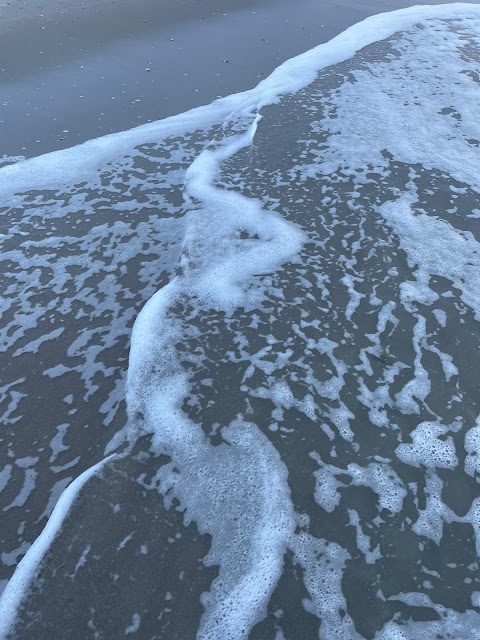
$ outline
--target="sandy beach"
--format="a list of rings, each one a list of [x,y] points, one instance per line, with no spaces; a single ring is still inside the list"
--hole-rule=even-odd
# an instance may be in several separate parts
[[[405,627],[408,637],[470,638],[463,631],[480,627],[480,503],[479,406],[477,393],[479,297],[478,73],[480,11],[454,8],[430,19],[430,8],[400,12],[393,18],[376,14],[412,6],[414,2],[367,0],[207,0],[39,1],[0,2],[0,166],[62,149],[66,151],[0,169],[0,264],[2,303],[0,386],[4,452],[0,457],[0,593],[0,640],[117,640],[125,635],[143,640],[316,640],[389,640]],[[322,43],[327,62],[308,54],[281,71],[267,87],[179,118],[159,121],[256,86],[284,62]],[[369,16],[376,16],[337,44],[328,41]],[[115,132],[125,132],[78,148],[74,145]],[[132,133],[126,131],[146,123],[159,123]],[[452,27],[452,11],[465,12]]]

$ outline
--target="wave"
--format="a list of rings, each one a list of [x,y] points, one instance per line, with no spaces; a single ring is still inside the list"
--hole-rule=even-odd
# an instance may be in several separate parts
[[[83,296],[91,309],[115,292],[111,340],[129,331],[123,311],[135,295],[135,282],[125,290],[118,283],[125,265],[144,251],[154,254],[152,269],[136,266],[144,304],[133,327],[126,388],[128,423],[104,448],[109,454],[127,441],[129,453],[147,435],[151,452],[168,458],[142,486],[164,496],[166,508],[178,503],[187,526],[192,523],[212,540],[204,564],[219,569],[203,599],[197,638],[247,638],[269,620],[269,632],[282,634],[286,611],[269,609],[284,572],[286,556],[300,569],[305,593],[296,606],[316,618],[320,638],[475,637],[480,624],[472,563],[462,565],[463,595],[452,604],[442,586],[449,578],[446,549],[433,565],[427,556],[452,524],[470,526],[478,549],[480,532],[475,476],[476,401],[468,382],[478,311],[476,217],[478,196],[478,65],[480,8],[466,3],[405,9],[368,18],[323,45],[285,63],[255,89],[166,120],[0,169],[2,201],[11,212],[26,207],[11,236],[29,220],[32,230],[40,215],[67,225],[80,214],[80,235],[62,236],[79,249],[78,257],[58,260],[59,239],[29,239],[3,255],[29,272],[52,269],[50,308],[61,306],[73,317]],[[0,602],[1,637],[16,632],[14,616],[48,546],[53,543],[67,509],[107,458],[71,484],[60,500],[47,527],[21,561]],[[27,349],[16,342],[46,313],[33,298],[3,334],[8,348]],[[66,349],[85,356],[90,368],[75,364],[89,394],[95,392],[99,348],[83,351],[81,335]],[[470,502],[462,515],[446,497],[448,485],[461,487],[468,479]],[[72,282],[65,273],[84,264],[85,251],[96,268]],[[156,234],[143,222],[136,227],[135,215],[146,208]],[[98,214],[101,223],[82,231],[84,220]],[[464,447],[470,454],[463,474],[459,460]],[[63,374],[62,364],[48,369],[53,379]],[[165,274],[161,288],[152,295],[160,271]],[[92,275],[104,284],[90,293]],[[106,322],[99,306],[98,332]]]

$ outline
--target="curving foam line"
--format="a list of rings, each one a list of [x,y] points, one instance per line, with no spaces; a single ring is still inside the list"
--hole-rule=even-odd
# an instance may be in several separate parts
[[[62,493],[46,525],[41,534],[35,541],[18,565],[14,574],[7,584],[0,600],[0,640],[6,639],[13,626],[21,600],[27,586],[33,578],[38,567],[47,550],[58,534],[76,498],[83,487],[115,454],[112,454],[85,471],[72,482]]]

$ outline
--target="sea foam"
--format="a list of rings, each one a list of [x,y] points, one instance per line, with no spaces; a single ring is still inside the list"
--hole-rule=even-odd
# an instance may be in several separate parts
[[[181,190],[181,203],[165,198],[166,220],[178,218],[181,241],[170,241],[167,283],[146,302],[133,327],[127,384],[128,424],[107,447],[108,452],[127,439],[132,447],[141,435],[150,435],[152,450],[171,459],[156,472],[148,487],[179,503],[187,526],[191,522],[212,540],[205,564],[218,567],[218,575],[202,598],[204,612],[196,637],[243,639],[268,615],[268,605],[283,573],[285,553],[291,553],[309,596],[303,603],[304,610],[319,618],[319,638],[365,638],[344,591],[346,570],[361,561],[374,568],[386,561],[393,522],[420,540],[441,544],[445,522],[471,524],[479,547],[480,520],[477,500],[463,517],[444,504],[439,470],[459,467],[454,437],[464,424],[454,414],[448,422],[431,407],[435,381],[424,357],[427,350],[440,358],[446,384],[455,385],[461,366],[436,345],[425,316],[442,299],[431,280],[435,276],[449,280],[478,321],[475,268],[478,250],[473,232],[456,228],[451,220],[422,211],[416,181],[420,169],[441,172],[478,193],[478,150],[474,143],[477,108],[468,63],[455,88],[443,83],[457,67],[463,39],[480,34],[480,8],[459,4],[430,7],[416,7],[369,18],[315,49],[285,63],[255,89],[169,119],[0,169],[1,194],[6,206],[19,206],[23,190],[69,190],[72,180],[100,190],[103,172],[111,171],[120,184],[125,178],[129,190],[120,209],[127,214],[140,210],[141,197],[134,188],[165,178],[167,188]],[[355,82],[345,82],[323,102],[324,117],[310,126],[311,138],[285,174],[265,179],[274,194],[286,184],[308,190],[325,179],[322,202],[302,218],[291,215],[292,201],[254,192],[255,180],[240,188],[244,176],[234,168],[237,161],[249,172],[243,156],[260,143],[269,108],[299,96],[328,67],[347,61],[363,48],[393,36],[391,59],[375,74],[375,61],[355,71]],[[195,395],[194,369],[204,369],[216,385],[211,362],[247,362],[235,394],[248,396],[249,406],[215,427],[220,443],[211,441],[203,419],[195,420],[185,407]],[[480,620],[477,611],[459,612],[436,603],[423,593],[383,593],[378,588],[375,602],[430,608],[441,620],[430,622],[387,620],[375,632],[375,638],[427,637],[433,632],[474,638]],[[24,593],[84,483],[107,462],[108,457],[77,478],[62,495],[44,531],[19,564],[0,604],[2,638],[7,636]],[[136,146],[162,143],[182,158],[176,167],[144,175],[135,164]],[[371,287],[365,265],[383,243],[364,230],[373,216],[399,239]],[[297,503],[296,466],[281,442],[294,432],[302,463],[311,465],[312,504],[308,513]],[[335,185],[349,182],[345,208],[361,223],[355,243],[346,228],[339,242],[335,235],[345,223],[336,213]],[[30,267],[31,252],[40,251],[34,267],[45,265],[56,241],[30,241],[8,257]],[[271,326],[257,352],[237,325],[243,313],[254,333],[260,321]],[[338,247],[342,248],[334,265],[342,271],[338,287],[332,287],[325,265],[314,261]],[[466,475],[476,475],[475,426],[465,435]],[[230,349],[206,356],[208,332],[225,333]],[[362,489],[374,493],[374,517],[350,502]],[[390,350],[389,337],[397,330],[409,336],[402,360]],[[364,195],[372,184],[387,187],[364,216]],[[409,168],[403,191],[387,185],[395,170]],[[192,154],[176,149],[172,139],[200,138]],[[415,270],[402,280],[392,258],[400,247],[406,254],[406,265],[398,258],[399,268]],[[432,95],[432,42],[442,55]],[[22,335],[39,321],[41,311],[32,307],[28,321],[17,330]],[[272,406],[268,431],[252,407]],[[70,214],[89,199],[75,192],[67,207]],[[421,481],[411,473],[424,466],[424,506],[418,506]],[[300,315],[283,322],[286,332],[274,324],[290,308]],[[312,531],[324,520],[336,526],[317,537]],[[128,238],[132,228],[115,222],[118,239]],[[79,297],[89,294],[86,276],[76,283]],[[141,619],[135,611],[130,632],[141,630]],[[418,516],[415,522],[401,511],[406,503]],[[82,336],[71,344],[71,352],[82,353]],[[172,222],[160,223],[160,233],[168,237]],[[365,316],[375,318],[367,332],[361,327]],[[61,364],[48,370],[52,378],[64,372]],[[284,284],[293,272],[298,291]],[[26,346],[31,354],[49,337]],[[271,356],[279,343],[285,347],[275,360]],[[446,100],[454,111],[437,112]],[[130,256],[142,250],[142,243],[130,247]],[[327,142],[316,150],[317,134]],[[461,110],[457,96],[466,96]],[[358,395],[351,391],[358,378]],[[340,540],[330,540],[334,529]]]

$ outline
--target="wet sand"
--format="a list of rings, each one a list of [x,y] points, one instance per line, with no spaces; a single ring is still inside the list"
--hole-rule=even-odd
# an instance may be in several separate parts
[[[8,10],[4,18],[0,46],[4,70],[2,125],[0,153],[34,155],[169,115],[252,86],[284,60],[325,40],[367,15],[406,5],[372,2],[361,6],[327,3],[320,8],[312,2],[288,3],[281,0],[254,5],[204,6],[202,10],[185,4],[169,8],[149,1],[130,5],[100,3],[95,6],[68,4],[67,14],[58,14],[59,3],[37,7],[43,16],[30,9],[24,18],[19,5]],[[101,542],[94,558],[106,557],[106,550],[112,550],[111,575],[115,576],[118,562],[124,573],[115,590],[103,592],[98,584],[97,612],[90,611],[92,583],[97,585],[89,572],[76,579],[77,591],[85,596],[83,610],[63,586],[49,592],[44,622],[50,615],[52,627],[44,627],[45,637],[54,637],[58,624],[58,603],[68,619],[71,606],[69,637],[84,637],[82,629],[93,629],[104,622],[108,626],[114,602],[130,601],[122,595],[136,589],[133,567],[138,567],[139,603],[131,602],[132,611],[137,611],[146,591],[155,596],[157,565],[162,561],[163,545],[156,546],[160,557],[153,561],[152,556],[140,567],[137,557],[131,566],[118,556],[134,526],[140,532],[148,530],[141,519],[154,521],[167,541],[181,520],[174,508],[165,514],[158,498],[129,485],[143,459],[140,455],[125,468],[119,465],[93,495],[95,500],[82,502],[59,545],[65,543],[56,560],[63,564],[68,554],[71,567],[63,573],[68,587],[84,553],[82,529],[91,530],[92,516],[97,525],[93,538]],[[192,529],[184,534],[181,550],[174,547],[172,568],[180,577],[187,570],[187,579],[179,578],[178,597],[185,596],[188,608],[211,578],[215,571],[200,564],[209,542]],[[174,610],[163,638],[173,629],[183,640],[193,634],[201,612],[199,607],[183,620],[184,605]],[[138,512],[121,528],[114,518],[102,520],[105,503],[120,505],[123,499],[130,506],[138,504]],[[94,426],[97,414],[92,403],[84,420]],[[103,447],[97,435],[92,457],[98,461]],[[52,561],[46,564],[55,575],[58,566]],[[129,621],[118,620],[118,630],[125,629]],[[152,634],[159,624],[151,619]],[[44,42],[43,32],[54,33]],[[72,529],[78,534],[72,546]],[[169,590],[160,599],[172,598]],[[122,342],[121,351],[125,358],[127,351]],[[45,366],[42,356],[36,364]],[[31,637],[39,638],[34,628]],[[270,623],[276,622],[272,612]]]
[[[351,0],[328,0],[321,3],[314,0],[258,0],[210,0],[206,3],[141,0],[137,2],[90,2],[42,0],[33,4],[25,1],[0,4],[0,105],[0,154],[30,157],[83,142],[90,139],[176,114],[226,95],[253,87],[283,61],[330,39],[352,24],[370,15],[417,4],[400,0],[355,2]]]

